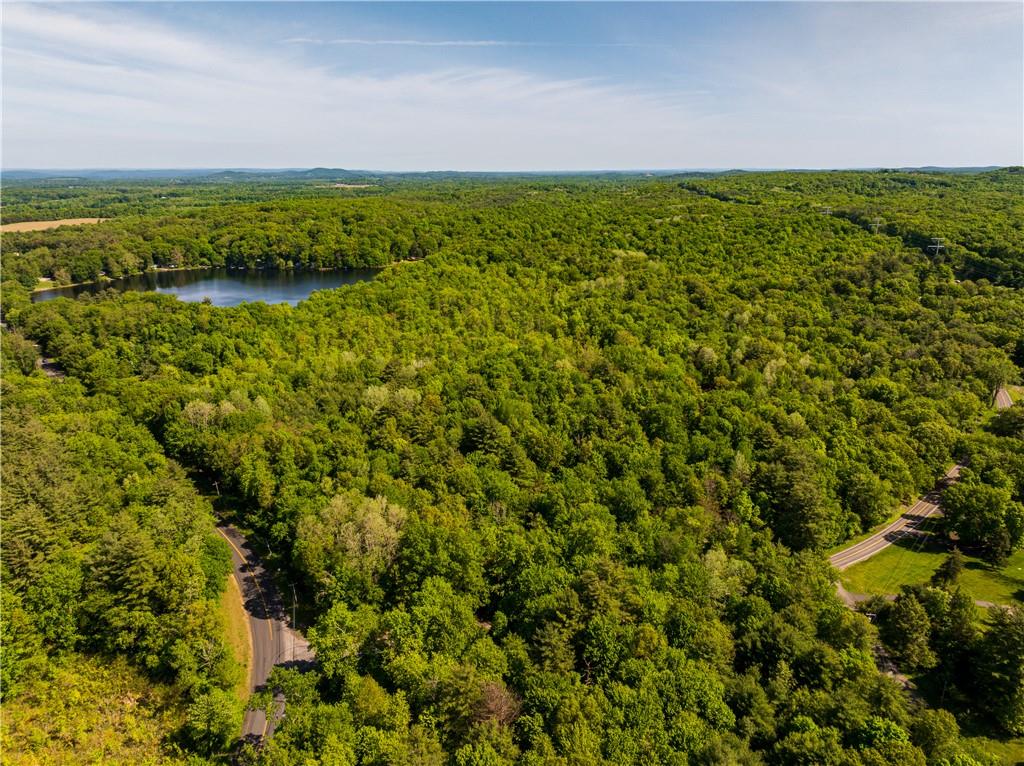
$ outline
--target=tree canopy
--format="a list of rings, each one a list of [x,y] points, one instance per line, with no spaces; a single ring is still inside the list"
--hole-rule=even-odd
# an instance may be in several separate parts
[[[307,675],[280,669],[270,684],[288,696],[288,715],[266,747],[244,756],[259,763],[618,764],[664,763],[877,764],[980,762],[941,710],[922,718],[872,658],[877,628],[839,602],[823,552],[889,517],[965,456],[973,471],[953,496],[948,524],[965,545],[1009,551],[1022,542],[1016,515],[1024,492],[1024,449],[1011,427],[984,432],[994,386],[1021,379],[1024,301],[1011,278],[973,279],[966,262],[936,258],[897,232],[875,232],[848,217],[820,215],[814,203],[867,194],[895,209],[913,208],[898,174],[756,174],[713,179],[432,184],[342,200],[310,196],[157,211],[76,231],[19,235],[13,277],[28,281],[101,252],[130,270],[165,263],[276,266],[390,265],[374,281],[314,294],[295,308],[254,303],[221,309],[154,294],[127,293],[32,304],[9,282],[6,316],[19,334],[5,343],[5,531],[5,566],[19,646],[129,653],[154,673],[176,674],[193,689],[192,730],[200,750],[219,748],[221,676],[195,659],[203,619],[190,619],[187,635],[166,617],[201,609],[226,561],[212,534],[210,508],[193,490],[179,464],[218,484],[222,505],[265,542],[309,606],[318,667]],[[935,613],[927,599],[906,593],[880,628],[882,637],[907,668],[941,668]],[[918,193],[946,184],[928,214],[955,216],[960,199],[1014,211],[1013,175],[924,178]],[[32,340],[69,375],[57,383],[29,370]],[[1017,611],[993,618],[981,641],[1012,642]],[[1001,666],[978,664],[979,678],[1013,679],[1020,659],[1011,652]],[[85,619],[67,620],[60,605],[73,603]],[[1013,712],[999,724],[1006,735],[1018,732]],[[1009,212],[995,226],[1014,229]]]

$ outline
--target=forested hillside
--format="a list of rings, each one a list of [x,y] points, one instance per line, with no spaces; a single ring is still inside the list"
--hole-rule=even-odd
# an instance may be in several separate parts
[[[222,657],[205,605],[222,583],[228,561],[212,535],[210,508],[189,482],[217,483],[220,507],[265,542],[309,609],[318,664],[312,672],[278,671],[289,711],[271,741],[241,758],[260,764],[957,764],[1000,763],[973,734],[1005,739],[1024,734],[1022,610],[949,613],[959,595],[952,581],[897,602],[881,622],[882,640],[926,690],[911,696],[875,665],[880,627],[842,605],[824,552],[890,517],[961,458],[973,462],[968,485],[991,501],[963,504],[963,539],[998,563],[1024,539],[1024,442],[1017,406],[990,423],[993,389],[1021,381],[1024,341],[1019,173],[1001,171],[975,176],[880,174],[751,174],[701,180],[431,184],[351,199],[330,199],[296,185],[293,198],[132,215],[92,227],[5,237],[4,478],[4,631],[18,631],[5,652],[6,695],[59,656],[124,654],[151,677],[178,684],[193,707],[212,704],[233,683]],[[295,308],[257,303],[222,309],[139,292],[29,304],[26,291],[42,274],[68,280],[135,271],[153,264],[302,267],[389,265],[375,281],[315,294]],[[33,371],[35,341],[68,375],[60,382]],[[916,237],[947,236],[950,249],[941,258],[917,245]],[[197,753],[217,753],[193,725],[180,740]],[[889,225],[876,233],[861,218],[878,213]],[[962,209],[989,210],[984,227]]]
[[[1017,167],[960,176],[920,172],[798,174],[792,173],[732,175],[712,180],[687,183],[687,187],[722,199],[750,204],[813,206],[847,218],[868,229],[900,237],[906,244],[927,251],[937,262],[948,263],[965,276],[1024,288],[1024,265],[1020,256],[1024,249],[1024,168]]]
[[[240,712],[227,692],[241,672],[226,647],[214,604],[226,583],[229,561],[226,547],[214,533],[211,510],[145,427],[130,420],[110,397],[90,395],[73,379],[53,384],[39,372],[26,377],[18,367],[33,371],[33,351],[18,335],[4,332],[2,501],[3,507],[3,655],[1,683],[4,701],[19,700],[23,690],[34,698],[48,683],[74,684],[82,655],[127,656],[156,683],[173,685],[179,706],[193,705],[197,711],[214,700],[227,721],[219,736],[233,732]],[[208,733],[185,726],[181,734],[184,742],[202,746]],[[58,717],[50,710],[43,714],[58,731],[76,714],[73,710]],[[74,749],[82,734],[66,734],[57,741]],[[45,740],[33,742],[26,756],[36,747],[49,747]]]

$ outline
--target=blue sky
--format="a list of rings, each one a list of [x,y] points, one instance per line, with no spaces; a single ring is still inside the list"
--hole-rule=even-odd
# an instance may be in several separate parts
[[[1024,125],[1024,4],[1014,3],[414,3],[232,3],[5,3],[3,14],[3,166],[8,168],[167,167],[340,167],[389,170],[513,170],[1022,164]]]

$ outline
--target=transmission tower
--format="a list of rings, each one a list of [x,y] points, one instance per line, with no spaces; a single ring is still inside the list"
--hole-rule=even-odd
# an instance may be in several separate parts
[[[822,206],[819,211],[823,215],[832,215],[833,209],[829,206]]]
[[[937,256],[946,249],[944,242],[944,238],[934,237],[931,240],[931,244],[927,246],[927,249],[933,253],[933,255]]]
[[[882,218],[876,216],[870,223],[869,225],[873,233],[878,233],[878,232],[883,224]]]

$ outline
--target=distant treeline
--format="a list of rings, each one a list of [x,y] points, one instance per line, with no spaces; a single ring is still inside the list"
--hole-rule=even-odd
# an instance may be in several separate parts
[[[930,254],[940,263],[949,263],[963,278],[987,280],[1016,287],[1024,287],[1024,168],[1014,167],[973,174],[955,174],[915,172],[866,173],[862,172],[740,174],[683,183],[687,189],[725,201],[764,205],[769,210],[781,205],[821,210],[826,208],[867,228],[900,238],[907,244]]]

